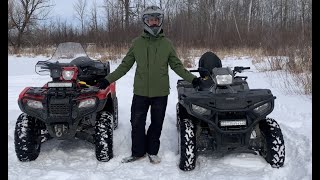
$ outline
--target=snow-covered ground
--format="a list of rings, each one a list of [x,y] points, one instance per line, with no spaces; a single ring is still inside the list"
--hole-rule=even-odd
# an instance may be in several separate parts
[[[93,144],[80,140],[61,141],[53,140],[43,143],[39,157],[33,162],[21,162],[17,159],[14,148],[14,131],[16,120],[21,112],[17,103],[19,93],[27,86],[41,86],[49,80],[50,76],[40,76],[34,72],[34,65],[39,60],[45,60],[49,58],[39,56],[35,58],[8,56],[8,180],[36,180],[70,180],[143,179],[159,179],[163,180],[174,179],[212,179],[227,180],[231,179],[248,180],[266,179],[291,180],[308,180],[312,178],[312,106],[311,97],[284,94],[278,87],[271,86],[270,81],[265,73],[261,73],[256,70],[250,57],[227,57],[221,62],[225,66],[250,66],[252,70],[241,74],[249,76],[248,83],[251,88],[270,88],[276,97],[274,111],[268,116],[277,120],[282,130],[284,137],[286,153],[285,163],[283,167],[278,169],[271,167],[261,156],[242,153],[218,157],[210,155],[199,155],[195,170],[188,172],[183,172],[178,167],[179,157],[177,153],[177,147],[176,114],[175,107],[177,100],[176,81],[181,78],[170,69],[170,79],[171,93],[168,100],[168,104],[161,139],[159,154],[162,160],[160,164],[151,164],[147,158],[132,163],[122,164],[121,159],[131,154],[131,138],[130,111],[133,88],[132,89],[135,66],[123,77],[117,81],[117,93],[119,104],[119,127],[114,133],[114,158],[107,162],[100,162],[96,160]],[[118,67],[119,62],[111,64],[111,71]],[[150,117],[148,113],[147,128],[150,123]],[[280,80],[276,79],[272,80],[276,82]]]

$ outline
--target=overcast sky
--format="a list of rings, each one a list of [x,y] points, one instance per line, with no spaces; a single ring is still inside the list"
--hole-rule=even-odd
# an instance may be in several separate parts
[[[58,17],[63,23],[65,19],[66,21],[67,19],[67,24],[80,25],[80,21],[76,18],[76,13],[73,5],[78,3],[78,0],[51,0],[52,4],[54,4],[54,6],[51,12],[50,16],[52,20],[56,20]],[[101,24],[101,20],[103,24],[104,23],[106,16],[105,18],[104,10],[102,7],[103,3],[104,5],[104,0],[87,0],[86,14],[87,12],[88,14],[86,17],[88,20],[89,16],[90,10],[94,1],[96,1],[98,9],[98,19],[98,23]],[[159,4],[158,0],[148,0],[150,1],[146,1],[146,5],[152,5],[156,4],[157,5]],[[44,23],[48,23],[46,22],[41,22]]]
[[[55,5],[52,11],[51,16],[55,18],[56,17],[60,17],[61,20],[67,19],[69,23],[70,20],[71,21],[73,22],[77,20],[75,17],[75,14],[73,6],[75,4],[79,1],[77,0],[52,0],[52,3],[55,4]],[[87,1],[87,11],[89,11],[94,0],[88,0]],[[102,5],[103,1],[104,0],[95,0],[96,1],[98,6],[101,5]]]

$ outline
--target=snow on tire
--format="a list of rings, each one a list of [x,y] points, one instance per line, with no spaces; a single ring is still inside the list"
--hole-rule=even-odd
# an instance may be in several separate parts
[[[38,132],[35,118],[34,118],[30,116],[25,113],[22,113],[17,119],[14,135],[14,142],[16,154],[18,159],[23,162],[28,161],[32,161],[34,160],[39,156],[41,144],[41,139]]]
[[[275,120],[271,118],[267,118],[267,119],[261,121],[259,125],[264,139],[264,147],[259,151],[260,153],[272,167],[277,168],[282,167],[284,163],[285,159],[285,148],[283,136],[279,125]]]
[[[197,152],[196,146],[195,127],[193,123],[190,119],[183,119],[180,123],[180,159],[179,168],[184,171],[189,171],[194,169],[195,168],[196,160],[196,150]]]
[[[113,116],[110,112],[103,111],[97,115],[96,123],[95,128],[95,147],[96,157],[98,161],[108,162],[112,157],[113,159]]]

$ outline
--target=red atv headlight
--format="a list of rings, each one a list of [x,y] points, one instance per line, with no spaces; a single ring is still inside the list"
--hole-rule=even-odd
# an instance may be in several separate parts
[[[87,108],[95,106],[96,102],[96,99],[94,98],[89,98],[87,99],[81,100],[78,106],[80,108]]]
[[[62,76],[63,80],[76,80],[77,74],[78,74],[78,70],[77,67],[63,67],[62,70]]]
[[[65,70],[63,71],[62,72],[62,76],[64,80],[71,80],[72,79],[74,75],[74,71],[70,70]]]
[[[32,99],[27,99],[26,101],[28,106],[35,109],[43,109],[43,106],[41,101],[31,100]]]

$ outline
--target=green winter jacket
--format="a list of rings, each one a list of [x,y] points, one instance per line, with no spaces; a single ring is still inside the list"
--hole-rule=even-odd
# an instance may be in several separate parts
[[[134,94],[142,96],[150,97],[154,97],[163,96],[169,95],[169,84],[168,65],[170,65],[171,69],[177,74],[185,80],[191,83],[196,76],[191,73],[183,67],[183,65],[177,56],[172,44],[170,40],[164,37],[164,33],[161,33],[156,37],[144,32],[142,35],[134,39],[130,48],[126,55],[123,59],[121,63],[113,72],[106,76],[106,79],[111,83],[117,80],[127,73],[136,61],[137,65],[134,80]]]

